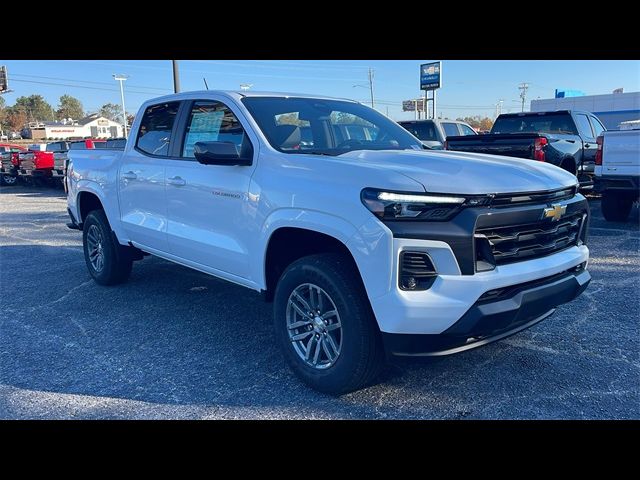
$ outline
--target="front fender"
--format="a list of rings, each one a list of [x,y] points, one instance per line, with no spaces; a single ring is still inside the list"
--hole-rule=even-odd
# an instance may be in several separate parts
[[[296,208],[281,208],[271,213],[265,220],[259,233],[255,251],[261,253],[252,266],[252,276],[262,289],[266,289],[266,273],[265,269],[267,248],[272,235],[277,230],[284,227],[299,228],[321,233],[333,237],[347,246],[348,242],[358,231],[357,227],[340,217],[316,211]]]
[[[369,219],[362,225],[357,227],[343,218],[321,212],[290,208],[276,210],[266,219],[260,232],[257,249],[261,255],[260,260],[254,263],[252,273],[253,277],[262,289],[266,289],[266,254],[269,241],[274,232],[280,228],[289,227],[306,229],[328,235],[342,242],[351,254],[359,271],[370,300],[386,293],[390,287],[393,259],[392,249],[393,245],[392,234],[383,224],[373,217]]]

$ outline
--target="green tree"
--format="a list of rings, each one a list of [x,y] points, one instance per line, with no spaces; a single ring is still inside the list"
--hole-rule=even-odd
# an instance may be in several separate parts
[[[57,112],[58,119],[71,118],[76,120],[81,118],[84,116],[84,112],[82,104],[78,99],[69,95],[63,95],[60,97],[60,101]]]
[[[3,97],[0,96],[0,131],[4,131],[4,125],[8,114],[6,106],[6,103]]]
[[[27,116],[27,120],[40,121],[53,120],[54,114],[53,108],[51,106],[41,95],[32,95],[28,97],[22,96],[17,99],[14,106],[20,109],[23,109]]]
[[[14,131],[20,131],[24,126],[27,121],[28,117],[24,107],[18,107],[14,106],[7,109],[6,121],[10,128]]]
[[[122,123],[122,109],[120,105],[115,104],[111,103],[108,103],[103,105],[100,109],[98,113],[102,116],[117,122]]]

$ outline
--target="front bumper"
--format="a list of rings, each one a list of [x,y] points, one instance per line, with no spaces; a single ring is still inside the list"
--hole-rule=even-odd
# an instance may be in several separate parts
[[[586,289],[591,279],[590,272],[579,266],[578,270],[574,269],[542,279],[513,286],[494,293],[493,296],[486,294],[471,306],[461,318],[441,334],[414,334],[382,333],[386,351],[391,355],[406,356],[436,356],[457,353],[484,345],[507,337],[532,326],[551,315],[557,306],[572,301]]]

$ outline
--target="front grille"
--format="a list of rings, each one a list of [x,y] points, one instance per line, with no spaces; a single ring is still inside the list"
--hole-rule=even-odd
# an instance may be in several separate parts
[[[583,213],[576,213],[557,222],[552,222],[546,218],[537,222],[512,226],[503,226],[480,229],[476,231],[476,235],[484,236],[489,242],[496,265],[531,259],[547,255],[577,244],[583,219]]]
[[[496,207],[520,205],[541,204],[550,202],[554,202],[567,199],[574,197],[577,192],[577,188],[576,186],[552,191],[527,193],[509,194],[499,194],[494,197],[491,202],[491,207]]]

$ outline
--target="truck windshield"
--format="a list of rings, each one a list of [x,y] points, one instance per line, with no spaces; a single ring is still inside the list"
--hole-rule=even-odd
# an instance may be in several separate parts
[[[355,102],[307,98],[283,97],[244,97],[243,102],[272,146],[283,153],[302,153],[332,155],[336,156],[353,150],[414,149],[422,149],[421,144],[403,128],[375,110]]]
[[[499,116],[491,130],[491,134],[510,133],[548,133],[571,134],[577,135],[575,125],[569,113],[560,112],[554,113],[539,114],[535,113],[513,116]]]

